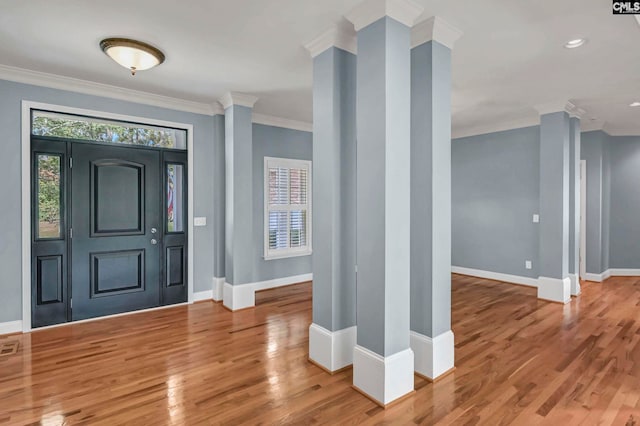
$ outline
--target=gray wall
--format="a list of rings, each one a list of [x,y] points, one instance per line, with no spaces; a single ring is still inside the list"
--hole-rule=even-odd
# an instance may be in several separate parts
[[[605,212],[603,207],[605,195],[608,191],[604,162],[605,156],[604,152],[607,148],[609,135],[601,131],[581,133],[581,159],[586,161],[587,172],[586,205],[586,272],[596,274],[604,272],[608,267],[604,262],[608,257],[604,252],[608,244],[608,225],[606,220],[608,216]]]
[[[452,265],[457,266],[534,278],[538,278],[538,224],[532,223],[532,215],[539,210],[539,168],[540,154],[539,147],[540,133],[539,126],[524,128],[452,140]],[[529,270],[525,269],[525,260],[531,260],[533,268]]]
[[[213,161],[210,166],[213,173],[213,198],[214,206],[213,231],[215,236],[214,243],[214,276],[220,278],[225,277],[225,190],[226,186],[225,173],[225,118],[222,114],[214,116]]]
[[[214,117],[177,111],[139,104],[0,80],[0,127],[2,131],[2,151],[4,163],[4,174],[7,184],[0,186],[0,197],[3,201],[3,205],[14,207],[0,209],[0,223],[4,224],[0,237],[0,267],[3,277],[0,281],[0,322],[19,320],[22,318],[21,253],[21,211],[19,207],[21,202],[21,101],[26,100],[121,114],[192,124],[194,128],[194,216],[207,216],[208,226],[195,228],[194,243],[194,291],[210,290],[214,273],[214,229],[212,225],[214,217],[214,183],[211,166],[214,156]]]
[[[610,137],[609,150],[611,184],[610,199],[610,262],[609,267],[624,269],[640,269],[640,135],[632,137]]]
[[[312,160],[312,133],[263,125],[253,124],[253,239],[252,282],[255,282],[310,273],[311,269],[311,255],[281,259],[264,260],[264,157],[274,157],[307,160]]]

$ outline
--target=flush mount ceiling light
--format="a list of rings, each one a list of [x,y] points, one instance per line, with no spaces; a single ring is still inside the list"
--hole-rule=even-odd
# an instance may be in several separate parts
[[[132,75],[135,75],[137,71],[150,69],[164,62],[165,58],[164,54],[157,48],[146,43],[130,39],[122,38],[108,38],[101,41],[100,44],[102,51],[120,65],[130,70]]]
[[[630,105],[630,107],[640,107],[640,102],[636,101],[637,102],[632,102]]]
[[[583,46],[586,42],[587,40],[583,38],[577,38],[579,39],[574,39],[569,41],[565,43],[564,47],[570,49],[577,48]]]

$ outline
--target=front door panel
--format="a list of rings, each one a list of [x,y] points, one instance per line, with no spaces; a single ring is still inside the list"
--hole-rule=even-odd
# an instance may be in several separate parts
[[[74,143],[72,147],[72,240],[72,320],[77,320],[147,308],[160,305],[161,247],[161,234],[151,232],[152,228],[160,228],[162,215],[160,209],[161,198],[160,152],[148,150]]]

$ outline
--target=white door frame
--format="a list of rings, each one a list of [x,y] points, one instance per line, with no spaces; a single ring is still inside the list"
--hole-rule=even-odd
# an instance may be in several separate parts
[[[146,124],[187,130],[188,208],[188,226],[187,230],[188,250],[187,280],[188,290],[188,303],[193,303],[194,297],[194,261],[194,228],[193,221],[194,215],[193,182],[194,178],[193,163],[193,124],[178,123],[142,117],[131,116],[59,105],[42,103],[23,100],[22,106],[21,165],[22,217],[22,332],[31,332],[31,326],[31,175],[30,154],[31,142],[31,109],[37,109],[70,114],[87,116]],[[92,320],[122,315],[118,314],[96,318]],[[80,322],[76,321],[59,324],[64,325]]]
[[[586,212],[587,185],[586,160],[580,160],[580,239],[579,262],[579,277],[582,279],[586,279]]]

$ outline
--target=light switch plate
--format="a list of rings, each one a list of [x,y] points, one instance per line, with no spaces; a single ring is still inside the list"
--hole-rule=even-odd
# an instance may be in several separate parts
[[[534,214],[533,217],[533,223],[539,223],[540,220],[539,215],[540,214]]]
[[[206,217],[194,217],[194,226],[198,227],[205,226],[206,226],[207,222]]]
[[[532,262],[528,260],[526,261],[525,262],[525,268],[530,270],[531,268],[532,270]]]

